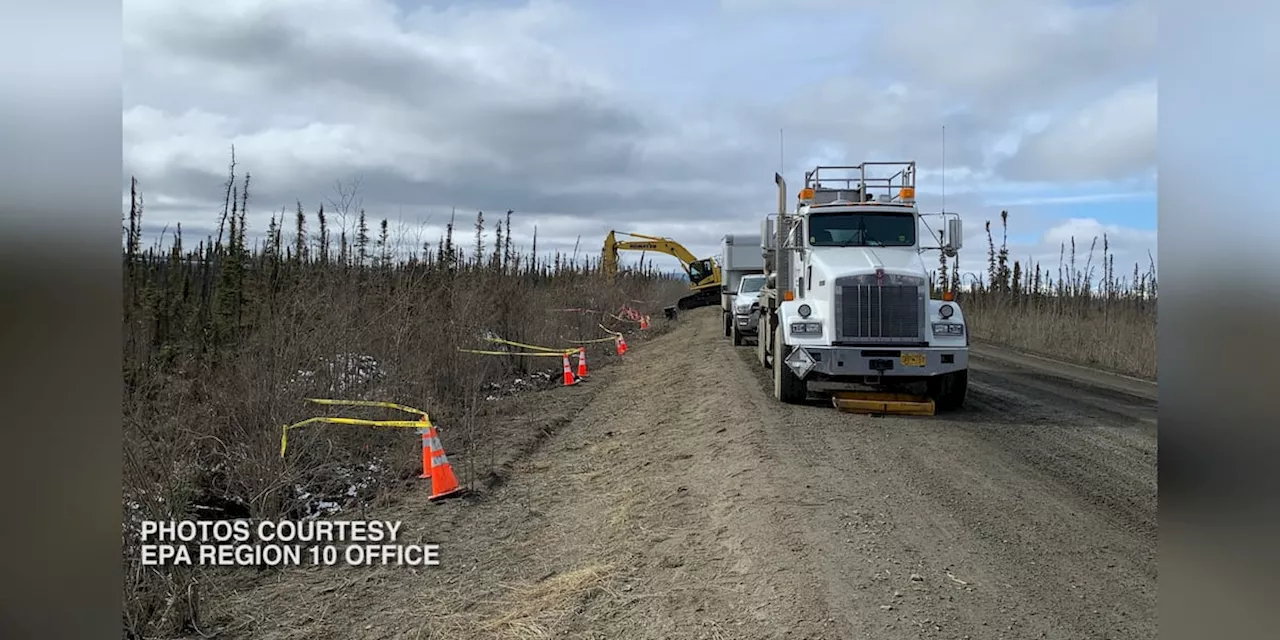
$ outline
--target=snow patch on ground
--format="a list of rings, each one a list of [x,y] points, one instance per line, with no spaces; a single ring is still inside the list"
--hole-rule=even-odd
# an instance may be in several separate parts
[[[321,490],[300,485],[294,485],[295,497],[301,505],[302,519],[310,520],[339,513],[354,500],[367,497],[371,489],[377,485],[379,476],[387,467],[380,461],[375,461],[353,466],[344,466],[337,470],[337,485],[346,489]]]
[[[534,371],[507,381],[499,381],[488,383],[485,387],[488,393],[486,400],[493,401],[525,392],[546,389],[559,379],[552,371]]]
[[[303,387],[314,388],[321,386],[330,394],[349,394],[369,391],[371,386],[386,379],[387,375],[376,358],[368,354],[342,353],[320,359],[315,368],[299,370],[288,382],[287,391],[291,393],[295,390]]]

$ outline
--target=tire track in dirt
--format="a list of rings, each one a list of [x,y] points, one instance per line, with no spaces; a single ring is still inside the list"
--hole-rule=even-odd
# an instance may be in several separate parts
[[[774,638],[796,633],[800,637],[823,637],[832,619],[805,577],[813,573],[802,547],[789,542],[791,530],[778,511],[786,499],[771,483],[758,481],[769,472],[770,461],[759,453],[753,415],[732,394],[717,393],[717,376],[706,375],[735,367],[731,352],[719,349],[709,324],[691,323],[635,351],[603,393],[579,415],[573,426],[536,456],[547,461],[549,474],[568,467],[582,467],[591,483],[561,492],[554,504],[568,535],[545,543],[559,549],[569,537],[584,541],[580,547],[548,572],[585,564],[623,566],[613,583],[620,598],[595,600],[562,628],[570,636],[647,638],[696,637]],[[609,497],[597,505],[584,498],[595,495]]]
[[[242,633],[271,640],[341,638],[1137,638],[1154,637],[1154,424],[1127,423],[1124,416],[1147,410],[1095,392],[1080,406],[1070,398],[1089,389],[1063,388],[1004,367],[975,368],[972,408],[950,416],[873,418],[840,413],[827,406],[789,406],[773,401],[771,382],[750,348],[734,348],[722,336],[714,309],[683,313],[675,329],[633,349],[621,362],[592,374],[581,386],[540,393],[524,402],[536,412],[574,415],[511,468],[505,482],[473,498],[431,505],[418,493],[375,516],[403,520],[409,539],[441,543],[442,566],[426,570],[330,568],[284,572],[279,579],[231,598],[228,610],[255,623]]]
[[[823,487],[829,504],[825,509],[796,509],[793,516],[809,518],[809,544],[832,561],[826,573],[832,610],[845,610],[849,637],[1153,637],[1155,596],[1155,464],[1154,403],[1119,399],[1110,391],[1052,384],[1051,377],[1024,384],[1020,372],[992,378],[976,364],[973,409],[932,418],[872,417],[841,414],[826,406],[783,406],[772,400],[770,381],[747,350],[738,350],[746,372],[752,370],[760,416],[778,422],[772,446],[790,452],[792,483],[804,478]],[[861,533],[850,542],[843,533],[851,528]],[[816,448],[826,454],[813,459],[806,453]],[[1070,398],[1092,392],[1081,404]],[[867,601],[867,593],[877,594],[879,602]]]

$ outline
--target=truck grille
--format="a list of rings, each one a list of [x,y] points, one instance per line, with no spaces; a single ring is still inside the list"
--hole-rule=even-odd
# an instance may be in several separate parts
[[[906,285],[876,285],[854,284],[838,287],[839,297],[836,304],[837,320],[841,339],[864,339],[894,341],[921,339],[921,296],[919,287]]]

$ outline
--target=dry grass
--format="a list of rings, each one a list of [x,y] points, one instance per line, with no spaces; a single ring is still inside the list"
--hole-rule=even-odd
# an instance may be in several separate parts
[[[607,587],[613,573],[612,566],[594,565],[558,574],[535,583],[516,586],[498,608],[501,613],[479,624],[477,629],[483,637],[535,640],[554,637],[568,618],[592,597],[603,594],[619,597]]]
[[[997,248],[988,221],[988,273],[959,275],[957,262],[942,265],[934,274],[936,294],[946,290],[954,292],[969,321],[973,337],[1044,355],[1125,374],[1152,379],[1156,378],[1157,280],[1153,258],[1145,270],[1135,263],[1131,275],[1118,273],[1107,237],[1101,238],[1101,257],[1095,256],[1099,239],[1094,237],[1080,267],[1075,239],[1062,246],[1055,274],[1038,264],[1025,265],[1016,260],[1010,263],[1005,239]],[[1001,222],[1007,229],[1007,212],[1002,212]]]
[[[279,458],[280,426],[320,413],[305,397],[389,400],[423,408],[445,429],[447,446],[465,462],[455,468],[465,484],[487,476],[504,443],[479,417],[487,395],[512,378],[557,380],[560,359],[475,356],[458,352],[458,348],[493,348],[482,340],[488,334],[526,343],[562,346],[568,341],[600,337],[599,315],[560,313],[568,306],[613,312],[632,300],[653,300],[658,307],[687,290],[687,285],[646,268],[620,273],[611,285],[598,272],[598,262],[560,255],[543,259],[519,250],[510,233],[510,211],[495,224],[480,213],[472,227],[398,253],[386,220],[371,231],[351,192],[311,216],[301,208],[274,216],[264,243],[252,248],[246,240],[249,176],[237,180],[233,173],[227,184],[226,211],[220,214],[219,234],[189,248],[178,227],[172,247],[141,248],[141,194],[128,215],[124,253],[124,522],[147,519],[302,518],[333,502],[354,518],[417,476],[420,460],[415,439],[403,430],[321,426],[291,432],[288,458]],[[137,638],[194,629],[199,605],[191,587],[207,569],[144,570],[138,563],[136,526],[124,531],[123,636]],[[343,410],[333,414],[402,420],[396,412]],[[611,345],[604,343],[591,361],[598,368]]]

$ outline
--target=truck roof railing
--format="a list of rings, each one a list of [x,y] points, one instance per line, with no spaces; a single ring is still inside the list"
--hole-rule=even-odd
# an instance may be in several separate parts
[[[912,161],[898,162],[866,162],[856,165],[819,165],[805,172],[805,183],[797,198],[807,204],[822,204],[838,202],[872,202],[908,204],[915,202],[916,163]]]

